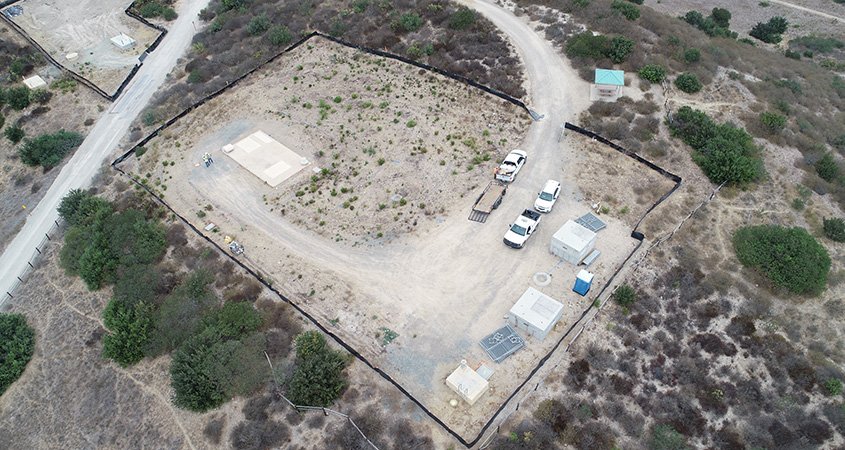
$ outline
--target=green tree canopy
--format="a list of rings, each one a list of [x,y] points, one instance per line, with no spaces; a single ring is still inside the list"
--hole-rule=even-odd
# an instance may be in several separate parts
[[[152,326],[152,307],[142,302],[131,305],[119,300],[112,299],[102,313],[104,323],[109,332],[103,339],[103,356],[113,360],[123,367],[133,365],[143,359]]]
[[[296,340],[296,366],[293,374],[288,382],[287,393],[290,400],[296,404],[306,406],[329,406],[340,396],[347,386],[347,382],[343,372],[348,362],[346,355],[342,352],[331,349],[326,342],[324,336],[316,331],[308,331],[299,335]]]
[[[82,135],[78,133],[61,130],[52,134],[45,134],[33,139],[27,139],[24,145],[19,150],[21,161],[28,165],[40,165],[46,169],[51,168],[59,164],[66,154],[79,146],[83,141]]]
[[[733,244],[738,258],[743,265],[757,270],[768,278],[775,285],[797,294],[819,295],[826,288],[827,278],[831,263],[827,250],[801,227],[787,228],[775,225],[762,225],[741,228],[734,233]]]
[[[13,382],[17,380],[24,371],[34,352],[35,340],[35,334],[32,328],[28,325],[25,317],[20,314],[14,314],[0,313],[0,394],[4,393]]]

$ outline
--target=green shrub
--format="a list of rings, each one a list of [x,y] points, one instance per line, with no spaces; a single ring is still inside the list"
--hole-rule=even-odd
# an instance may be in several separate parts
[[[636,301],[637,297],[637,293],[634,288],[626,284],[623,284],[616,289],[612,295],[612,299],[621,306],[625,307],[629,307]]]
[[[287,27],[282,25],[278,25],[270,28],[268,35],[268,39],[272,45],[277,46],[282,46],[286,45],[292,41],[292,35]]]
[[[476,12],[465,6],[460,6],[456,12],[449,18],[449,27],[456,30],[464,30],[472,26],[476,20]]]
[[[684,60],[688,63],[694,63],[699,61],[701,56],[700,49],[693,48],[685,50],[684,55]]]
[[[24,109],[30,105],[30,90],[25,86],[21,86],[8,89],[6,92],[6,101],[11,108],[19,111]]]
[[[760,114],[760,121],[764,127],[768,132],[773,134],[781,132],[784,128],[786,124],[786,117],[780,114],[766,111]]]
[[[656,64],[649,64],[640,68],[638,72],[640,78],[644,79],[652,83],[660,83],[665,79],[666,75],[666,70],[663,66]]]
[[[789,42],[790,46],[794,45],[804,47],[816,53],[829,53],[839,49],[845,48],[845,42],[832,37],[821,37],[813,35],[809,35],[793,39]]]
[[[4,134],[6,138],[15,144],[19,143],[25,135],[25,131],[20,127],[16,125],[13,125],[8,127],[4,130]]]
[[[845,242],[845,220],[838,218],[823,218],[823,231],[825,236],[834,241],[839,242]]]
[[[750,36],[767,43],[774,44],[779,43],[782,39],[782,35],[788,28],[788,22],[783,17],[775,16],[765,23],[759,22],[755,25],[749,33]]]
[[[738,34],[729,30],[730,11],[718,8],[714,8],[709,16],[705,18],[702,13],[695,11],[690,11],[680,18],[704,32],[709,36],[714,37],[719,37],[736,38]]]
[[[103,356],[116,362],[123,367],[133,365],[143,359],[152,326],[152,308],[143,302],[130,305],[120,300],[112,299],[106,307],[102,314],[104,323],[109,332],[103,338]]]
[[[784,54],[787,58],[793,59],[796,60],[800,60],[802,55],[798,52],[790,50],[786,50]]]
[[[346,355],[342,352],[331,349],[325,341],[323,335],[315,331],[309,331],[298,336],[296,340],[296,349],[297,353],[295,369],[287,384],[287,395],[293,403],[305,406],[329,406],[340,396],[347,386],[346,378],[343,372],[348,362]]]
[[[0,116],[0,129],[2,129],[5,124],[5,115],[4,117],[1,113]]]
[[[45,89],[35,89],[30,92],[30,98],[31,102],[35,102],[41,104],[47,104],[52,97],[52,93]]]
[[[566,54],[570,57],[581,57],[586,58],[599,59],[605,56],[609,49],[610,44],[608,38],[603,35],[594,35],[589,31],[577,34],[568,39],[566,43]]]
[[[814,165],[816,171],[819,176],[826,181],[831,182],[837,178],[839,174],[839,168],[831,153],[825,153]]]
[[[675,430],[672,426],[661,424],[654,427],[651,434],[651,437],[648,448],[651,450],[684,450],[688,449],[686,439],[683,435]]]
[[[842,394],[843,390],[843,385],[842,381],[837,378],[828,378],[824,383],[825,390],[825,394],[829,396],[837,396]]]
[[[247,31],[250,35],[255,36],[261,34],[265,32],[270,28],[271,24],[270,20],[266,14],[263,13],[259,15],[252,18],[249,22],[246,27]]]
[[[606,54],[606,55],[613,63],[620,64],[626,60],[634,48],[634,41],[622,36],[614,36],[610,42],[610,46]]]
[[[35,334],[32,328],[28,325],[25,317],[20,314],[14,314],[0,313],[0,395],[4,393],[13,382],[17,380],[24,371],[34,352]]]
[[[682,91],[690,94],[699,92],[703,86],[702,84],[694,74],[690,73],[683,73],[676,77],[675,82],[676,87]]]
[[[730,20],[732,16],[729,10],[721,8],[713,8],[710,16],[718,27],[729,28],[730,24]]]
[[[415,31],[422,27],[424,20],[417,14],[412,12],[408,12],[401,15],[395,25],[394,28],[407,32]]]
[[[31,140],[27,140],[19,150],[21,161],[30,166],[39,165],[47,169],[51,168],[59,164],[66,154],[76,148],[82,143],[83,139],[82,135],[78,133],[62,130],[52,134],[45,134]]]
[[[161,16],[164,20],[169,21],[175,20],[178,16],[178,15],[175,10],[171,7],[163,7],[161,11]]]
[[[628,20],[637,20],[640,16],[640,12],[639,8],[632,4],[621,0],[613,0],[611,7],[618,12]]]
[[[765,276],[775,285],[797,294],[819,295],[825,289],[831,262],[826,249],[801,227],[787,228],[775,225],[762,225],[739,228],[733,235],[733,244],[739,261],[745,266],[756,270]]]

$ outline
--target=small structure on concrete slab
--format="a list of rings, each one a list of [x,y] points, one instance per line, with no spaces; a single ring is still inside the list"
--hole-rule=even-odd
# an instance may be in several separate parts
[[[591,96],[593,100],[598,100],[615,101],[621,94],[624,83],[624,71],[619,70],[597,69],[595,71],[594,83],[592,87]]]
[[[524,346],[524,341],[509,324],[503,327],[498,329],[489,335],[481,339],[480,345],[495,362],[499,363]]]
[[[586,270],[581,270],[577,276],[575,283],[572,290],[582,296],[585,296],[589,291],[591,287],[594,275]]]
[[[304,167],[300,162],[302,157],[261,130],[257,131],[235,143],[227,145],[222,148],[223,152],[270,186],[275,187],[298,172]]]
[[[519,329],[524,331],[541,340],[545,338],[562,316],[563,310],[563,304],[537,290],[532,287],[528,287],[521,297],[510,310],[508,318],[508,323]]]
[[[34,76],[24,79],[23,82],[29,89],[36,89],[46,87],[47,85],[46,81],[38,75],[34,75]]]
[[[462,360],[460,364],[446,379],[446,384],[454,391],[465,401],[472,406],[489,388],[489,384],[487,380],[467,365],[466,361]]]
[[[553,236],[551,241],[550,248],[551,253],[572,264],[577,266],[592,252],[595,247],[596,239],[596,233],[574,221],[568,220]]]
[[[120,33],[110,39],[114,45],[122,50],[127,50],[134,47],[136,45],[136,41],[132,38],[124,33]]]

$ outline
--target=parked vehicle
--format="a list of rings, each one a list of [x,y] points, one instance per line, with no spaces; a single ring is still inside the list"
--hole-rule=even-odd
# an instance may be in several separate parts
[[[540,213],[526,208],[510,227],[503,238],[503,242],[510,247],[518,249],[524,247],[525,243],[536,230],[538,224],[541,219]]]
[[[561,187],[560,182],[553,180],[548,180],[545,184],[541,192],[538,193],[538,198],[535,200],[534,209],[539,212],[547,213],[551,211],[560,193]]]
[[[527,160],[527,152],[518,149],[515,149],[508,154],[495,172],[495,179],[508,183],[514,181],[516,176]]]

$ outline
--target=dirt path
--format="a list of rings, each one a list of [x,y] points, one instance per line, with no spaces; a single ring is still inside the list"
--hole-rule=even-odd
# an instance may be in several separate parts
[[[823,17],[836,20],[841,22],[845,22],[845,19],[834,15],[823,12],[805,7],[784,1],[780,0],[769,0],[769,2],[806,12],[817,15]]]
[[[64,167],[43,198],[30,214],[25,224],[0,257],[0,307],[9,297],[4,294],[16,286],[17,278],[27,267],[27,260],[58,217],[56,209],[64,195],[73,188],[86,188],[128,130],[131,123],[144,108],[153,94],[163,82],[190,43],[195,31],[193,23],[200,11],[207,5],[209,0],[186,0],[181,6],[179,18],[173,23],[169,32],[158,49],[150,55],[134,79],[108,112],[102,115],[83,143]]]

